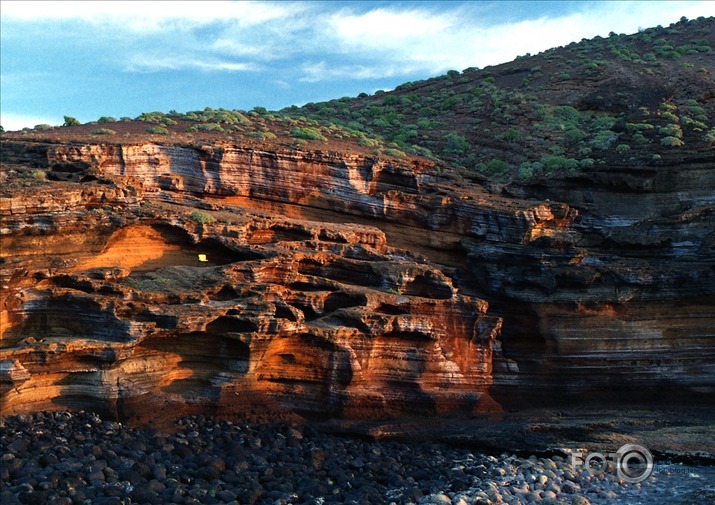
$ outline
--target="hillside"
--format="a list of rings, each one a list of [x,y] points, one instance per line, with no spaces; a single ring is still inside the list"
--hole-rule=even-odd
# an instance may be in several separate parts
[[[715,59],[712,52],[715,45],[715,18],[701,18],[693,21],[683,20],[668,27],[649,28],[633,35],[612,35],[583,41],[481,70],[472,68],[427,80],[403,84],[393,91],[289,108],[281,111],[292,116],[330,122],[384,138],[402,149],[426,155],[491,176],[528,178],[533,175],[585,170],[596,164],[644,165],[658,162],[659,157],[677,157],[682,150],[705,150],[715,146]]]

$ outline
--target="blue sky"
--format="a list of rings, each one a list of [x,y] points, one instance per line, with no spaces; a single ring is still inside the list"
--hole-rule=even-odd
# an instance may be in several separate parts
[[[0,122],[8,131],[42,123],[61,124],[63,115],[71,115],[86,123],[103,115],[135,117],[144,111],[194,110],[206,107],[251,110],[255,105],[272,109],[393,88],[401,83],[442,74],[451,69],[482,67],[509,61],[521,55],[608,33],[634,33],[640,28],[673,23],[682,17],[715,16],[715,1],[604,1],[338,2],[167,2],[132,1],[52,2],[0,1]]]

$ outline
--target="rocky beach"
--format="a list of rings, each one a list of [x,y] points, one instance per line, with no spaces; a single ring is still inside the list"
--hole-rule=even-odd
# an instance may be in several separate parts
[[[0,421],[0,443],[3,447],[0,494],[3,505],[26,504],[82,504],[105,505],[136,504],[315,504],[334,503],[357,504],[524,504],[531,503],[577,505],[620,503],[641,504],[703,504],[715,499],[715,467],[656,461],[653,474],[641,483],[623,482],[613,470],[598,472],[572,466],[570,455],[532,456],[482,452],[469,449],[463,444],[348,437],[322,433],[309,425],[230,422],[195,416],[180,419],[171,429],[132,428],[119,422],[104,420],[94,413],[59,411],[9,417]]]

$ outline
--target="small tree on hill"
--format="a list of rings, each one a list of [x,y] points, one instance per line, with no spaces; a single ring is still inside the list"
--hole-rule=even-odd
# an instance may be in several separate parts
[[[81,125],[80,121],[73,117],[68,116],[64,116],[64,122],[63,126],[77,126]]]

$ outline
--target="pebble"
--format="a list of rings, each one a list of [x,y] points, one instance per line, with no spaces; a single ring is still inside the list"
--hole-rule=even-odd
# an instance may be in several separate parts
[[[638,485],[626,484],[610,473],[593,474],[572,471],[569,461],[559,457],[544,458],[481,454],[464,447],[418,442],[374,441],[321,434],[309,426],[257,425],[223,422],[197,416],[180,419],[176,433],[158,433],[151,429],[134,429],[87,412],[50,412],[0,418],[0,501],[5,505],[34,503],[60,505],[87,503],[98,505],[223,503],[227,504],[316,505],[332,503],[474,505],[549,503],[560,505],[602,505],[619,502],[660,503],[670,500],[678,489],[689,489],[685,479],[698,473],[675,472],[663,476],[668,479],[681,479],[681,486],[660,484],[660,475]]]

